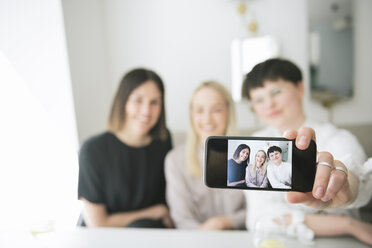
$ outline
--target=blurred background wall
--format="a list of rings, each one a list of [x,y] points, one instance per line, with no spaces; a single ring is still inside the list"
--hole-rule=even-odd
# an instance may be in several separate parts
[[[174,132],[184,132],[188,125],[188,103],[191,92],[201,82],[210,79],[218,80],[229,88],[231,83],[230,56],[230,47],[233,39],[250,35],[242,24],[237,9],[238,1],[228,0],[183,1],[165,0],[122,1],[118,0],[62,0],[77,122],[80,142],[95,133],[104,130],[112,97],[123,74],[132,68],[140,66],[152,69],[160,74],[166,85],[166,106],[169,129]],[[369,26],[372,22],[372,2],[368,0],[353,0],[354,24],[355,67],[354,94],[353,98],[336,104],[331,113],[317,102],[310,99],[309,89],[308,26],[308,6],[306,0],[257,0],[246,1],[248,11],[253,9],[258,25],[258,35],[270,34],[278,37],[282,56],[292,60],[300,66],[303,71],[307,90],[305,105],[307,115],[312,119],[326,122],[332,113],[334,124],[346,126],[372,124],[372,115],[370,110],[372,86],[370,82],[370,59],[372,55],[372,30]],[[240,129],[256,129],[261,125],[250,111],[248,103],[240,102],[235,105],[238,115],[238,125]]]

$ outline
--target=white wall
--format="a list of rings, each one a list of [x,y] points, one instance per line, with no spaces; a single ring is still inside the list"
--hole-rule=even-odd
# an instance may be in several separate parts
[[[110,106],[112,89],[111,85],[107,79],[107,69],[108,69],[106,57],[107,50],[105,46],[106,35],[104,13],[104,2],[100,0],[63,0],[62,3],[66,32],[66,36],[69,55],[69,59],[71,71],[72,86],[74,94],[76,118],[78,125],[78,130],[80,141],[93,134],[104,130],[107,117],[107,112]]]
[[[186,1],[161,0],[157,1],[146,0],[138,1],[126,1],[114,0],[106,2],[106,16],[108,59],[110,82],[116,85],[123,73],[137,66],[143,66],[153,69],[160,74],[166,85],[166,105],[169,128],[174,131],[185,130],[188,124],[188,102],[192,90],[203,81],[213,79],[220,81],[227,85],[230,81],[230,41],[239,34],[238,17],[235,12],[235,6],[232,2],[211,0],[203,1],[194,0]]]
[[[137,66],[143,66],[151,68],[160,73],[165,82],[167,91],[167,110],[169,127],[173,131],[182,131],[186,129],[188,124],[188,102],[193,89],[204,80],[213,79],[218,80],[229,88],[231,80],[230,65],[230,48],[232,40],[237,37],[248,35],[241,25],[240,18],[236,11],[237,3],[233,1],[212,0],[202,1],[195,0],[187,1],[175,1],[169,0],[153,1],[149,0],[137,1],[128,1],[112,0],[106,2],[106,17],[108,60],[110,82],[116,85],[123,72]],[[284,56],[295,61],[303,68],[307,67],[306,49],[307,45],[306,27],[307,23],[305,1],[289,0],[283,1],[268,0],[264,1],[254,1],[247,7],[256,11],[260,34],[273,34],[279,38]],[[242,128],[251,128],[257,126],[257,121],[250,112],[246,104],[240,102],[237,106],[238,112],[238,126]],[[285,15],[277,9],[284,9],[292,15]]]
[[[95,71],[92,73],[108,73],[105,82],[103,77],[93,82],[87,74],[79,73],[80,55],[71,55],[71,64],[76,66],[76,75],[72,74],[74,89],[81,87],[82,91],[74,92],[77,109],[80,140],[104,128],[102,118],[107,116],[110,100],[123,74],[134,67],[142,66],[155,70],[164,79],[166,86],[166,103],[168,122],[171,131],[185,131],[188,124],[188,103],[191,92],[201,82],[210,79],[215,79],[230,87],[230,44],[235,37],[247,35],[236,10],[238,1],[214,0],[191,0],[187,1],[159,0],[122,1],[115,0],[84,2],[85,8],[81,4],[71,0],[63,0],[64,6],[68,3],[69,8],[65,8],[65,18],[72,18],[66,24],[69,46],[89,51],[95,52],[95,58],[104,61],[101,72]],[[328,112],[319,104],[309,99],[308,66],[308,24],[306,0],[261,0],[259,1],[247,1],[249,10],[255,10],[259,28],[259,34],[272,34],[278,37],[282,50],[282,56],[294,61],[303,69],[307,91],[305,102],[305,110],[310,118],[322,121],[328,120]],[[370,28],[371,18],[368,13],[371,9],[371,0],[356,0],[355,4],[356,66],[355,96],[352,100],[336,105],[334,111],[334,121],[338,124],[372,123],[372,115],[368,115],[367,106],[372,103],[367,94],[372,90],[369,83],[368,64],[372,50],[370,46],[372,33]],[[247,103],[238,103],[236,106],[239,128],[252,128],[260,126],[257,119],[251,114]],[[71,32],[71,29],[79,32],[80,28],[93,28],[88,22],[79,27],[83,18],[91,19],[99,29],[91,38],[104,39],[92,48],[84,46],[84,42],[91,46],[90,38],[85,37],[80,33]],[[84,59],[85,67],[98,68],[95,60]],[[92,99],[86,98],[87,93],[97,96]],[[96,113],[88,114],[93,105]],[[100,121],[94,121],[94,115],[99,115]],[[99,16],[94,19],[93,12]],[[84,118],[78,116],[84,114]]]

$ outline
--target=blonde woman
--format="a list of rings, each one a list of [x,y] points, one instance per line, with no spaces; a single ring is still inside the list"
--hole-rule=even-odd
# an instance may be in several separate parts
[[[246,169],[246,183],[247,187],[251,187],[258,188],[256,187],[264,188],[268,187],[267,170],[267,162],[266,164],[267,157],[265,151],[262,150],[258,150],[255,156],[255,160],[254,164],[249,164]]]
[[[245,208],[245,200],[242,191],[210,189],[205,186],[203,182],[202,172],[204,144],[207,137],[213,135],[231,135],[235,133],[235,119],[234,106],[229,92],[220,84],[212,81],[211,81],[203,83],[196,88],[191,98],[189,111],[190,117],[190,129],[186,140],[186,144],[175,148],[166,156],[165,165],[167,188],[166,190],[167,202],[170,208],[170,213],[176,227],[184,229],[200,229],[209,230],[240,229],[244,228]]]

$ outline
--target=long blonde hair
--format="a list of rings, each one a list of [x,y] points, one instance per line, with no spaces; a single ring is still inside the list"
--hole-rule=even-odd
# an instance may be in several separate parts
[[[200,90],[206,87],[209,87],[214,89],[221,94],[225,101],[228,113],[228,121],[226,130],[225,135],[233,135],[237,133],[236,128],[236,123],[234,103],[231,96],[230,92],[221,84],[215,81],[207,81],[200,84],[194,91],[191,97],[189,105],[189,127],[187,136],[186,141],[186,158],[187,172],[192,176],[198,176],[202,174],[202,166],[198,157],[198,137],[192,122],[192,105],[194,97]]]
[[[267,159],[266,152],[263,150],[258,150],[256,154],[254,160],[255,161],[253,166],[252,167],[252,174],[255,174],[256,172],[257,165],[256,164],[256,159],[257,153],[261,151],[262,152],[265,154],[265,160],[262,165],[262,169],[261,174],[262,176],[265,175],[267,168]]]

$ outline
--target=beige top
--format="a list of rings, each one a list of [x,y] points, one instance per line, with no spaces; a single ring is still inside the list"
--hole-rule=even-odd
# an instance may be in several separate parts
[[[241,190],[219,189],[215,189],[209,188],[204,184],[202,176],[194,177],[187,173],[185,154],[185,145],[175,148],[167,154],[165,161],[165,172],[167,185],[166,192],[167,202],[169,206],[171,216],[177,228],[186,229],[191,229],[196,228],[211,217],[220,216],[228,216],[232,221],[234,228],[239,229],[245,228],[245,220],[246,208],[244,195]],[[202,162],[203,152],[200,148],[199,158]]]

